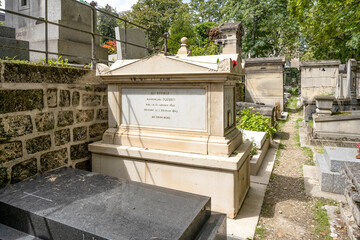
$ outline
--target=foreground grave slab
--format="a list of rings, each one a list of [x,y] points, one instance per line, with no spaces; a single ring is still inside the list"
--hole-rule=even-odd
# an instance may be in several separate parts
[[[109,129],[103,134],[103,141],[90,144],[89,149],[92,153],[93,171],[117,177],[208,196],[212,197],[212,206],[215,211],[226,213],[228,217],[235,217],[248,191],[250,182],[249,161],[250,143],[242,141],[242,133],[236,128],[235,93],[235,85],[242,77],[241,58],[233,59],[226,55],[220,55],[217,62],[215,58],[203,57],[170,57],[162,55],[156,55],[130,63],[116,62],[111,69],[104,65],[97,65],[97,74],[108,86],[109,116]]]
[[[192,239],[199,237],[203,239],[213,239],[217,236],[221,239],[226,237],[226,219],[224,214],[211,213],[211,205],[209,197],[202,196],[114,178],[94,173],[68,168],[64,168],[48,174],[41,176],[4,188],[0,190],[0,225],[0,229],[6,230],[10,234],[20,234],[15,230],[43,239],[67,240],[79,239]],[[5,240],[11,235],[2,236]],[[36,239],[23,234],[30,239]]]

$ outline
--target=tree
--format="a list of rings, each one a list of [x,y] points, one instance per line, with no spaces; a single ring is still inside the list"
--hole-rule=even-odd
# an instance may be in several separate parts
[[[285,55],[290,58],[297,54],[299,50],[299,32],[297,22],[290,17],[287,8],[287,0],[245,0],[241,1],[233,0],[229,0],[224,11],[225,13],[223,21],[241,21],[243,25],[245,33],[243,37],[243,57],[262,57],[281,56]]]
[[[109,39],[105,37],[108,37],[115,38],[115,27],[119,26],[118,25],[117,22],[117,19],[108,15],[104,13],[98,12],[98,29],[101,35],[106,36],[101,38],[101,43],[104,43],[108,41]],[[113,15],[117,16],[116,10],[111,7],[111,6],[107,4],[104,8],[101,9],[101,10]]]
[[[339,59],[343,62],[350,58],[360,58],[360,1],[356,0],[309,0],[305,1],[295,0],[289,0],[288,8],[293,18],[296,19],[300,27],[301,33],[303,38],[304,46],[302,59]]]
[[[188,39],[188,45],[193,45],[195,42],[195,36],[194,27],[191,21],[191,17],[190,10],[188,4],[185,3],[180,6],[178,11],[174,18],[173,22],[170,27],[170,38],[175,40],[176,41],[169,40],[168,43],[169,51],[174,54],[176,54],[179,48],[179,43],[182,37],[187,37]]]
[[[227,2],[226,0],[191,0],[190,2],[190,6],[192,11],[194,15],[194,20],[193,18],[194,23],[214,22],[218,23],[221,21],[223,14],[224,14],[223,9]]]
[[[153,31],[149,35],[149,45],[159,48],[163,45],[163,34],[168,32],[173,22],[181,4],[181,0],[139,0],[136,4],[132,6],[132,11],[126,15],[130,21],[145,27]],[[154,32],[158,34],[154,34]]]

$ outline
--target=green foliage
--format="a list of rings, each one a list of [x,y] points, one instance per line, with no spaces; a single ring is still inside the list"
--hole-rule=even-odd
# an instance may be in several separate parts
[[[163,45],[163,40],[162,35],[168,32],[177,14],[181,10],[180,6],[182,4],[180,0],[140,0],[132,6],[132,11],[123,17],[130,21],[145,27],[159,34],[160,35],[152,34],[149,35],[149,45],[159,48]]]
[[[275,128],[271,125],[271,121],[269,117],[265,117],[260,114],[259,113],[254,111],[253,108],[244,108],[243,110],[238,113],[242,116],[241,117],[237,117],[238,127],[239,128],[244,130],[259,131],[266,132],[268,137],[275,133],[276,132],[276,128]]]
[[[291,88],[289,89],[289,93],[293,96],[298,96],[299,94],[299,87],[294,87],[296,88]]]
[[[175,15],[174,20],[170,27],[170,38],[171,38],[177,41],[178,42],[176,42],[169,40],[168,43],[168,47],[170,52],[174,54],[176,54],[179,48],[179,43],[182,37],[187,37],[189,42],[188,41],[188,45],[192,45],[195,44],[195,34],[193,25],[191,21],[191,16],[188,4],[182,4],[179,8],[178,13]]]
[[[209,28],[210,29],[216,26],[217,26],[217,24],[213,22],[203,22],[205,23],[200,23],[195,25],[194,27],[194,31],[196,34],[196,40],[198,43],[202,43],[208,41],[208,36],[207,32]]]
[[[115,27],[117,27],[118,26],[117,21],[114,17],[109,16],[106,14],[99,12],[98,13],[98,29],[101,35],[106,36],[101,38],[101,43],[103,44],[109,40],[107,37],[115,38]],[[117,16],[116,10],[111,7],[111,6],[107,4],[104,8],[100,9],[102,10],[113,15]]]
[[[213,55],[217,55],[220,54],[221,50],[219,46],[216,44],[208,40],[207,40],[199,46],[195,45],[190,46],[190,49],[192,56]]]
[[[193,11],[194,15],[194,20],[193,18],[194,23],[214,22],[219,23],[221,20],[224,13],[224,7],[227,1],[221,0],[191,0],[190,3],[191,10]]]
[[[360,58],[360,27],[359,23],[360,19],[360,2],[356,0],[329,0],[325,1],[309,0],[305,1],[301,0],[289,0],[288,7],[290,14],[299,24],[302,37],[302,60],[323,59],[339,59],[343,62],[350,58]]]
[[[243,58],[252,57],[288,56],[286,58],[291,58],[297,55],[299,49],[300,43],[299,28],[297,23],[294,19],[290,18],[287,9],[287,0],[245,0],[241,1],[235,0],[228,0],[224,10],[224,17],[222,21],[241,21],[243,25],[245,33],[242,40],[243,42]]]
[[[10,58],[6,57],[5,59],[0,59],[0,61],[2,61],[19,64],[35,65],[39,66],[40,65],[46,65],[59,67],[60,66],[66,68],[76,68],[68,64],[68,59],[62,59],[62,56],[59,56],[58,59],[53,59],[55,60],[50,59],[48,60],[48,64],[46,64],[46,60],[44,59],[41,60],[37,62],[30,61],[24,60],[19,60],[14,58]]]

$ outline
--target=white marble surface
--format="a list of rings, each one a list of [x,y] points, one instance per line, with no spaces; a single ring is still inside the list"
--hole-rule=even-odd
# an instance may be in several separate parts
[[[205,130],[207,115],[206,92],[205,88],[130,88],[124,88],[121,90],[122,112],[121,124],[131,125],[148,126],[168,128]]]
[[[243,130],[243,139],[245,140],[249,139],[247,140],[254,142],[259,149],[262,147],[266,139],[266,132],[259,132],[255,131]]]

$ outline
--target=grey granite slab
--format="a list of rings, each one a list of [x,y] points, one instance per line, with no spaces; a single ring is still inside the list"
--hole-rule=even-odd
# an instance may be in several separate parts
[[[347,176],[349,178],[356,189],[357,192],[360,192],[360,164],[356,163],[345,163],[344,165],[344,169],[345,173]]]
[[[105,239],[191,239],[195,238],[204,224],[210,216],[210,198],[203,196],[173,190],[119,179],[89,172],[68,168],[64,168],[47,174],[0,189],[0,223],[4,224],[23,232],[41,238],[58,240],[69,239],[94,239],[98,240]]]
[[[0,239],[3,240],[40,240],[39,238],[26,234],[15,229],[9,227],[2,224],[0,224]]]
[[[326,159],[327,157],[330,161],[330,171],[335,172],[337,172],[344,168],[344,163],[347,162],[352,162],[360,164],[360,160],[356,158],[357,152],[357,148],[352,148],[332,147],[324,147]]]
[[[4,59],[8,58],[12,59],[12,58],[16,59],[25,60],[29,60],[29,42],[27,41],[18,40],[10,38],[0,37],[0,58]],[[16,48],[20,48],[21,49],[16,49]]]
[[[0,37],[15,39],[16,37],[16,33],[15,28],[8,27],[4,26],[0,26]]]
[[[338,172],[332,172],[329,167],[328,162],[329,161],[324,154],[317,154],[316,157],[317,169],[321,187],[322,192],[323,191],[330,192],[339,194],[343,194],[344,192],[345,186],[345,182],[340,173]]]

